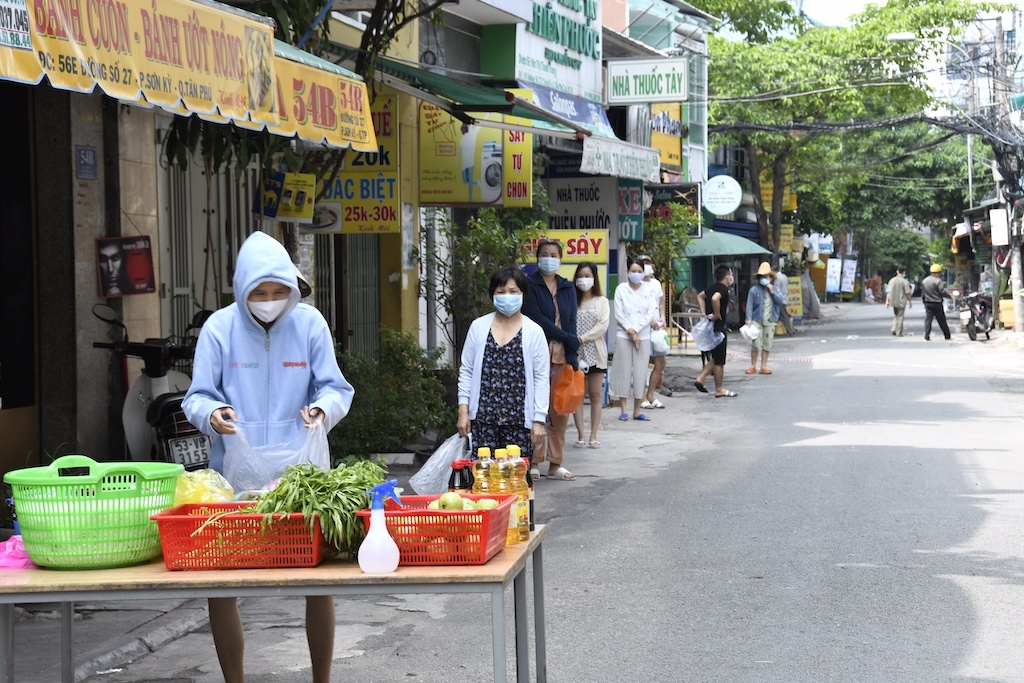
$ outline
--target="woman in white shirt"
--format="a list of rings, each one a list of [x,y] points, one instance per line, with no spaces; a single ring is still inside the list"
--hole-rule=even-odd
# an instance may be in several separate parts
[[[656,397],[655,392],[662,382],[667,358],[667,352],[658,352],[652,346],[651,357],[653,368],[647,383],[647,390],[644,401],[640,404],[642,409],[666,408],[664,404]],[[648,256],[644,255],[640,257],[644,264],[644,276],[643,284],[647,289],[649,295],[656,299],[658,314],[658,320],[656,324],[652,324],[652,329],[657,330],[665,327],[664,312],[664,291],[662,283],[654,277],[654,271],[653,260]]]
[[[574,420],[578,435],[575,447],[599,448],[601,444],[597,437],[603,402],[602,392],[608,363],[608,355],[605,337],[610,321],[610,310],[608,299],[602,295],[601,286],[597,276],[597,267],[594,263],[582,262],[576,268],[574,280],[577,292],[577,327],[580,343],[578,354],[581,369],[586,373],[586,392],[590,402],[591,423],[589,440],[584,440],[585,408],[582,403],[575,413]]]
[[[620,408],[619,420],[625,421],[631,419],[626,410],[628,397],[634,397],[632,418],[636,420],[649,421],[649,417],[640,410],[645,394],[647,370],[651,352],[650,337],[652,324],[657,324],[659,317],[657,302],[649,293],[643,284],[644,274],[644,265],[640,258],[627,259],[627,281],[617,285],[614,298],[617,328],[614,360],[610,380],[610,392],[619,398]]]

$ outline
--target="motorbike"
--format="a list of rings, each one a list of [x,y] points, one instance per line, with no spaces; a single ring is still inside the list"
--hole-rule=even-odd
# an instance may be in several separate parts
[[[133,460],[181,463],[188,471],[207,468],[212,444],[211,438],[192,425],[181,410],[181,403],[192,380],[186,374],[174,369],[175,363],[190,360],[194,354],[193,347],[180,345],[168,338],[151,338],[141,342],[129,341],[127,328],[111,307],[105,304],[97,304],[93,309],[94,316],[120,330],[120,340],[112,342],[94,342],[93,348],[111,349],[120,359],[135,358],[141,359],[144,365],[142,372],[130,385],[122,407],[122,421],[129,454]],[[200,310],[190,324],[186,334],[201,327],[212,312]]]
[[[986,339],[990,339],[990,332],[993,328],[994,322],[994,311],[991,297],[977,292],[963,294],[959,299],[959,315],[963,326],[966,330],[969,337],[972,341],[976,340],[979,331],[985,334]]]

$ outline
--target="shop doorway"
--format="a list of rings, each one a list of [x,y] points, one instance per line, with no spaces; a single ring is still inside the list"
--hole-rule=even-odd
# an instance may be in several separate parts
[[[36,255],[33,225],[34,167],[32,156],[31,88],[0,80],[0,130],[20,132],[6,136],[4,148],[5,163],[0,164],[0,185],[4,190],[0,195],[0,321],[0,405],[0,470],[7,471],[38,462],[40,446],[38,396],[38,365],[36,283]]]

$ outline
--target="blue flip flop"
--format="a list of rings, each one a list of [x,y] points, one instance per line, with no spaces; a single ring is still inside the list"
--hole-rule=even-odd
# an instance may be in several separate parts
[[[627,421],[630,419],[629,418],[628,414],[624,413],[620,414],[620,415],[618,419],[621,421]]]
[[[650,421],[650,417],[643,413],[642,413],[632,418],[635,420],[644,421]]]

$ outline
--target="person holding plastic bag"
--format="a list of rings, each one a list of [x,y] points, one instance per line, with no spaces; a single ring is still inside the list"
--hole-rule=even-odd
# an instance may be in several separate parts
[[[662,284],[654,275],[654,264],[650,256],[643,255],[639,257],[644,265],[644,277],[642,284],[656,301],[658,313],[658,320],[651,323],[651,362],[653,367],[648,380],[645,399],[641,404],[641,409],[662,409],[666,406],[658,399],[655,393],[662,383],[668,355],[666,327],[664,317],[664,288]]]
[[[507,444],[517,444],[532,464],[535,447],[544,441],[549,403],[549,364],[548,345],[544,330],[521,312],[525,295],[531,286],[520,267],[502,267],[491,276],[488,293],[497,312],[478,317],[471,325],[462,351],[458,385],[458,433],[464,437],[472,433],[474,447],[504,448]]]
[[[253,450],[295,441],[304,435],[304,428],[328,431],[348,413],[355,392],[338,367],[333,339],[325,319],[315,307],[299,303],[300,291],[294,267],[284,247],[270,236],[258,231],[248,237],[239,249],[233,283],[236,301],[214,313],[204,325],[198,339],[193,365],[193,380],[181,407],[192,424],[213,438],[210,467],[224,473],[226,443],[241,425]],[[225,683],[243,683],[243,627],[235,598],[210,598],[209,605],[211,629]],[[329,683],[335,627],[334,605],[332,596],[309,596],[306,602],[306,628],[314,683]]]
[[[733,283],[733,269],[725,264],[718,264],[715,269],[716,282],[698,295],[698,304],[701,314],[710,318],[714,324],[714,331],[723,335],[720,343],[709,351],[701,353],[705,364],[693,385],[702,393],[709,392],[704,384],[709,374],[713,375],[715,383],[715,397],[737,397],[736,392],[724,389],[724,368],[726,361],[727,340],[725,319],[730,299],[730,289]]]
[[[651,420],[640,408],[646,392],[647,368],[649,363],[651,347],[650,337],[652,328],[660,319],[656,300],[643,284],[644,274],[644,264],[640,258],[630,258],[626,260],[627,279],[617,286],[614,296],[614,307],[617,326],[614,358],[610,379],[610,394],[619,398],[620,408],[619,420],[627,421],[631,418],[627,410],[627,400],[633,397],[632,419],[646,421]]]
[[[550,392],[554,391],[558,377],[567,366],[578,371],[578,350],[580,343],[577,328],[577,299],[574,285],[558,274],[563,251],[561,242],[545,239],[536,246],[537,268],[528,278],[530,286],[524,297],[523,314],[542,327],[548,341],[550,360]],[[574,475],[563,466],[565,437],[570,416],[555,411],[553,397],[549,397],[548,430],[546,441],[539,444],[531,473],[534,479],[540,478],[539,463],[548,461],[546,477],[558,480],[574,480]]]

